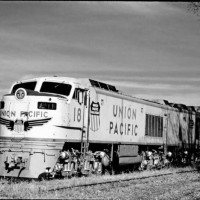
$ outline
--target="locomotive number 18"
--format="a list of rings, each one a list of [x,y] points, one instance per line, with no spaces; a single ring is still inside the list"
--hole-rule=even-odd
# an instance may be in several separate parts
[[[74,108],[74,121],[80,122],[81,120],[81,108]]]

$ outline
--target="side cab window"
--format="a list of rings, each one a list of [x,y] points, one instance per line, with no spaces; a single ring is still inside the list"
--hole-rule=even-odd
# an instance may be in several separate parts
[[[83,94],[84,90],[80,88],[75,88],[73,96],[73,99],[78,100],[79,100],[80,96],[81,93],[83,97]]]

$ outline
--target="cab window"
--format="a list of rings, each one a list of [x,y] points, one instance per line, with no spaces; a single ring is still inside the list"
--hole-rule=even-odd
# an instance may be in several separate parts
[[[75,88],[73,96],[73,100],[74,99],[78,100],[79,93],[84,91],[84,90],[79,88]]]
[[[40,92],[45,92],[49,93],[58,94],[62,95],[69,96],[70,92],[71,92],[72,86],[70,84],[66,84],[61,82],[62,83],[56,82],[43,82],[41,87]]]

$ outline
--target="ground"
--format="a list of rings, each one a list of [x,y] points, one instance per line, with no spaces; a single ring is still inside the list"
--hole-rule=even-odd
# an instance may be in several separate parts
[[[99,181],[103,180],[105,181],[111,179],[108,177],[104,178],[100,177],[96,177],[91,179],[79,179],[51,181],[42,182],[20,183],[9,183],[5,182],[1,185],[0,194],[0,198],[14,198],[29,199],[27,198],[54,199],[122,199],[161,200],[167,200],[172,199],[183,200],[200,199],[200,173],[196,171],[192,172],[180,173],[170,173],[164,176],[152,176],[154,172],[147,172],[150,174],[142,174],[143,172],[138,175],[137,179],[133,180],[116,182],[91,186],[75,187],[70,188],[68,184],[77,185],[80,183],[90,183],[90,181],[94,182],[94,180]],[[124,177],[132,177],[133,175],[129,175],[120,175],[116,176],[111,180],[116,180],[120,178],[124,179]],[[66,186],[69,188],[57,190],[52,190],[52,188],[65,187]],[[142,178],[150,175],[150,178]]]

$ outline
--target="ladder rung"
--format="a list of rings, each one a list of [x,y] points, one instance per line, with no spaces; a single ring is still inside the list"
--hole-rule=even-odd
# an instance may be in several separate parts
[[[81,153],[85,153],[84,154],[88,151],[88,145],[87,134],[85,130],[83,130],[81,137]]]

